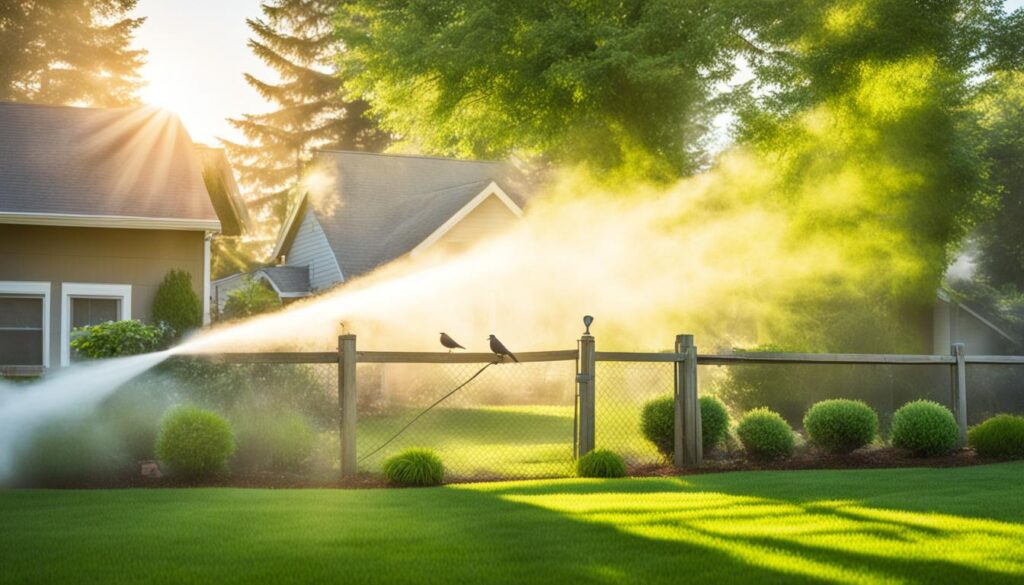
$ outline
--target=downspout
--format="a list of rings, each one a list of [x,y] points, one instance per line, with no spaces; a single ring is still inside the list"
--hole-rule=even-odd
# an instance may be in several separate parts
[[[210,305],[211,283],[211,243],[213,232],[207,231],[204,233],[203,256],[203,326],[211,324]]]

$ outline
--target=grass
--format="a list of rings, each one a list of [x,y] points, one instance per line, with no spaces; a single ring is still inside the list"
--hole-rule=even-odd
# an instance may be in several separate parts
[[[225,489],[95,491],[0,491],[0,581],[15,583],[48,582],[119,583],[301,583],[334,581],[360,583],[549,583],[810,582],[992,583],[1024,580],[1024,462],[965,468],[734,473],[657,479],[531,481],[398,490],[247,490]]]

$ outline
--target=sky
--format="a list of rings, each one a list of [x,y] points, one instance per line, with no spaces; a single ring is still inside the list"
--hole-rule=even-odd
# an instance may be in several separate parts
[[[175,112],[182,118],[194,141],[215,144],[217,136],[239,141],[241,135],[226,122],[226,118],[267,111],[270,107],[244,80],[243,73],[249,72],[261,79],[274,81],[274,73],[252,54],[246,44],[250,34],[244,20],[259,15],[259,0],[140,0],[135,15],[148,17],[136,37],[137,46],[149,50],[148,61],[142,72],[149,85],[141,92],[143,101]],[[1012,10],[1024,6],[1024,0],[1007,0],[1006,7]]]

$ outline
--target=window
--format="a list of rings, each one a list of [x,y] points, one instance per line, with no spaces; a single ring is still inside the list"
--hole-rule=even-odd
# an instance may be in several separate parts
[[[0,281],[0,366],[31,366],[48,367],[49,363],[49,304],[50,282],[22,282]]]
[[[62,283],[61,340],[61,364],[67,365],[77,360],[70,346],[76,328],[103,323],[109,321],[126,320],[131,318],[131,285],[72,283]]]

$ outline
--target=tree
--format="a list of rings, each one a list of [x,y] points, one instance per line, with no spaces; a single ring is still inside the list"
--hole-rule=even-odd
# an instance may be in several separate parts
[[[154,321],[158,323],[164,323],[172,329],[175,337],[179,337],[189,331],[202,325],[202,303],[192,287],[192,281],[190,273],[182,270],[171,270],[165,276],[158,288],[153,302],[152,315]]]
[[[0,6],[0,101],[9,101],[113,107],[137,104],[136,92],[141,85],[139,70],[144,62],[146,51],[130,48],[134,35],[145,19],[126,17],[135,7],[138,0],[5,0]]]
[[[261,217],[268,233],[274,234],[288,207],[290,190],[299,182],[315,148],[329,148],[380,151],[390,140],[366,115],[367,105],[363,101],[345,99],[335,68],[335,57],[342,47],[333,35],[332,24],[336,2],[329,0],[271,0],[261,5],[263,17],[246,21],[254,36],[248,44],[257,56],[278,73],[279,81],[273,84],[246,73],[245,80],[276,108],[273,112],[258,114],[246,114],[230,121],[247,139],[246,145],[223,140],[244,189],[249,192],[252,204],[263,209]]]
[[[240,319],[267,312],[277,308],[281,306],[281,302],[276,293],[267,286],[263,280],[246,278],[241,287],[230,292],[222,312],[223,319]]]
[[[340,56],[342,77],[353,94],[367,99],[384,126],[429,153],[463,157],[497,158],[515,153],[542,157],[558,164],[584,164],[601,173],[617,170],[647,178],[674,178],[698,168],[715,86],[733,73],[729,15],[707,2],[692,0],[628,0],[613,3],[560,0],[478,0],[423,2],[396,0],[357,0],[341,4],[338,31],[346,49]]]

